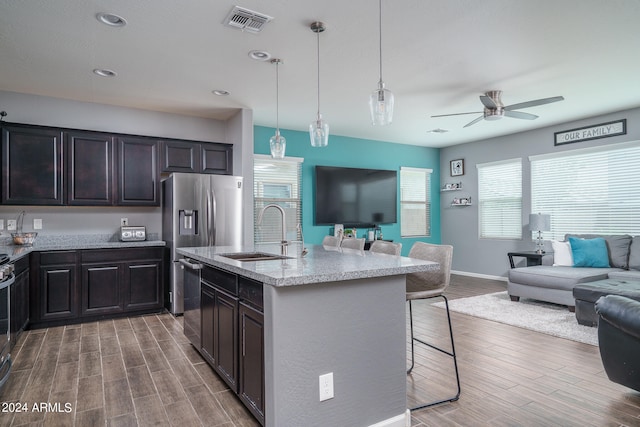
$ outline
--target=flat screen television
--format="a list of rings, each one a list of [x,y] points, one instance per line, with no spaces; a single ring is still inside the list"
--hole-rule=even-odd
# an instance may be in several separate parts
[[[364,227],[397,222],[397,171],[392,170],[367,169],[323,166],[315,166],[315,225],[342,224],[353,227]]]

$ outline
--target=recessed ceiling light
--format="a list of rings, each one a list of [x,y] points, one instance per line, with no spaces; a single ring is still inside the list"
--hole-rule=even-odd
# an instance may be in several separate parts
[[[213,90],[212,93],[218,96],[225,96],[229,95],[229,92],[225,90]]]
[[[437,129],[433,129],[426,132],[429,133],[445,133],[449,131],[449,130],[444,129],[440,128],[435,128]]]
[[[96,18],[101,22],[107,25],[115,27],[124,27],[127,23],[125,19],[117,15],[103,12],[96,14]]]
[[[266,61],[270,59],[271,58],[271,54],[269,52],[257,50],[251,50],[248,55],[252,59],[262,61]]]
[[[102,77],[113,77],[117,76],[117,73],[114,71],[107,69],[94,69],[93,72],[95,74]]]

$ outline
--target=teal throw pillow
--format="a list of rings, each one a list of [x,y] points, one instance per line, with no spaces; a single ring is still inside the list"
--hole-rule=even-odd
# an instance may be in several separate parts
[[[569,237],[569,241],[571,248],[574,263],[573,267],[590,267],[603,268],[610,267],[609,262],[608,251],[605,239],[603,238],[584,239],[573,237]]]

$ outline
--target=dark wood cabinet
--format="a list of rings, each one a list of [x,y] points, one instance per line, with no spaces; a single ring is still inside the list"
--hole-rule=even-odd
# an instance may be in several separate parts
[[[241,352],[239,362],[239,382],[238,393],[240,398],[259,421],[264,425],[264,411],[265,405],[264,392],[264,316],[262,312],[245,303],[240,303],[239,307],[240,339]]]
[[[232,160],[232,145],[209,143],[201,143],[202,153],[202,164],[201,173],[218,174],[232,175],[233,171]]]
[[[29,257],[25,256],[15,262],[15,282],[11,287],[10,300],[10,334],[11,338],[10,342],[12,347],[16,344],[17,340],[28,325],[29,321]]]
[[[64,133],[65,147],[65,156],[68,170],[67,177],[67,204],[72,205],[114,205],[114,139],[112,135],[92,132],[69,131]]]
[[[160,206],[160,173],[177,172],[232,175],[232,145],[228,144],[139,136],[22,124],[1,123],[1,203],[9,205],[142,206]]]
[[[101,314],[118,313],[123,312],[123,305],[121,291],[121,272],[122,268],[119,264],[97,265],[90,265],[82,264],[82,316]]]
[[[263,304],[263,284],[251,279],[205,265],[200,271],[201,282],[200,293],[201,338],[199,351],[218,374],[240,398],[260,423],[264,425],[265,392],[264,379],[264,327]]]
[[[47,326],[133,314],[150,313],[163,310],[165,247],[144,247],[142,248],[92,249],[74,251],[33,252],[31,271],[36,273],[31,281],[31,324],[35,327]]]
[[[158,249],[154,251],[146,251],[144,255],[139,254],[140,260],[130,260],[123,265],[123,272],[124,276],[122,289],[124,294],[124,310],[128,312],[152,309],[160,309],[163,305],[163,287],[159,285],[163,282],[162,276],[163,274],[162,251]]]
[[[120,136],[116,138],[118,150],[118,205],[139,205],[160,206],[159,171],[157,164],[158,158],[158,145],[156,140],[143,138]]]
[[[237,392],[238,312],[238,297],[224,291],[231,284],[235,286],[236,278],[233,274],[212,269],[205,266],[202,273],[201,291],[202,345],[201,352],[207,361],[212,365],[214,369],[234,392]],[[221,278],[222,282],[215,279]]]
[[[56,251],[54,252],[46,252],[34,253],[38,270],[36,277],[37,291],[31,300],[32,311],[35,321],[70,320],[78,316],[78,302],[79,289],[77,285],[77,251]]]
[[[163,140],[161,143],[162,172],[177,172],[194,173],[217,174],[224,174],[228,175],[232,174],[232,146],[227,144],[189,141],[171,140]]]
[[[4,125],[2,129],[2,203],[17,205],[60,205],[64,204],[63,191],[63,170],[62,131],[58,129],[32,126]]]
[[[197,173],[201,173],[201,147],[200,143],[194,142],[163,140],[160,144],[161,148],[162,168],[162,172],[174,172]]]

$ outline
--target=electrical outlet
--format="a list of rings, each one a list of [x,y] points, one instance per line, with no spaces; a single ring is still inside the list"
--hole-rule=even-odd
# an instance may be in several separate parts
[[[323,401],[334,398],[333,377],[333,372],[322,375],[319,376],[319,397],[320,401]]]
[[[42,219],[33,219],[33,229],[36,230],[41,230],[43,227],[43,223]]]
[[[17,228],[17,220],[11,219],[9,220],[7,220],[7,230],[10,231],[15,231]]]
[[[121,218],[121,226],[128,226],[128,218]]]

